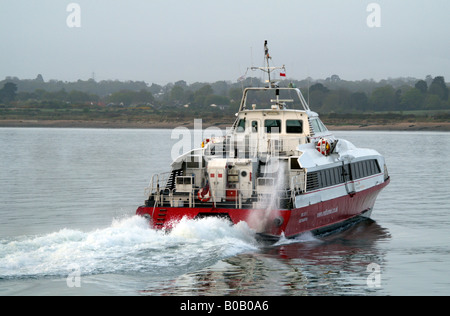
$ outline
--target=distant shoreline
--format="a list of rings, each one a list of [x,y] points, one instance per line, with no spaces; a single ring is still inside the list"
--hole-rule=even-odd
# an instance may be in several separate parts
[[[83,120],[32,120],[18,119],[16,120],[0,120],[0,127],[37,127],[60,128],[95,128],[118,129],[172,129],[178,127],[194,128],[194,120],[186,121],[174,121],[170,122],[166,121],[110,121],[93,120],[91,121]],[[380,124],[363,124],[335,125],[325,123],[329,130],[346,130],[389,131],[450,131],[450,122],[403,122]],[[207,128],[212,126],[224,129],[233,123],[202,121],[202,128]]]

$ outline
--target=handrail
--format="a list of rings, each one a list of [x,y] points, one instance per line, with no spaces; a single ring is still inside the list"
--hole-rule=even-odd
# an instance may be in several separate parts
[[[189,192],[183,192],[184,200],[188,205],[189,208],[194,208],[199,205],[210,205],[220,208],[221,205],[233,205],[237,210],[245,206],[253,209],[254,202],[263,206],[263,208],[271,204],[279,205],[281,208],[280,201],[286,206],[290,200],[294,200],[293,190],[289,188],[278,190],[273,190],[269,193],[259,193],[254,189],[250,190],[240,189],[236,189],[236,193],[235,199],[231,200],[212,198],[217,196],[217,191],[215,187],[210,187],[211,199],[207,202],[196,202],[198,188],[194,188]],[[174,190],[169,190],[164,195],[157,191],[153,192],[154,198],[154,208],[165,205],[163,203],[168,203],[173,207]],[[164,200],[165,196],[169,198],[168,200]],[[175,197],[179,198],[180,194]],[[275,203],[272,202],[276,199]]]
[[[189,208],[195,208],[196,204],[205,205],[212,205],[219,208],[221,204],[230,206],[230,202],[235,208],[250,207],[259,204],[264,206],[266,204],[268,205],[273,203],[279,207],[283,207],[289,205],[289,201],[294,203],[296,195],[306,192],[306,173],[301,174],[294,175],[290,178],[290,182],[287,187],[279,189],[274,185],[258,185],[260,179],[264,179],[268,177],[257,177],[255,180],[258,186],[256,189],[235,189],[237,194],[235,198],[227,201],[225,197],[217,198],[218,189],[214,185],[210,185],[211,200],[208,202],[196,202],[199,187],[194,187],[189,191],[178,192],[177,198],[184,196],[184,200],[188,205]],[[159,206],[169,202],[172,207],[175,196],[176,189],[171,189],[167,187],[167,181],[169,180],[171,172],[164,172],[166,173],[154,174],[148,188],[150,190],[149,197],[153,196],[154,205],[153,206],[154,209]],[[169,199],[164,200],[165,196]],[[265,188],[265,190],[260,189]]]
[[[169,178],[170,178],[171,172],[163,172],[165,173],[153,174],[152,176],[148,186],[145,188],[145,192],[149,192],[149,196],[153,194],[155,192],[160,192],[160,188],[163,187],[165,188],[167,186]]]
[[[308,140],[305,134],[264,134],[262,139],[250,133],[244,132],[241,134],[234,134],[229,136],[221,142],[212,144],[208,143],[204,153],[205,156],[224,157],[233,156],[237,153],[240,158],[253,158],[267,155],[274,156],[286,155],[286,153],[298,151],[298,145],[307,144]]]

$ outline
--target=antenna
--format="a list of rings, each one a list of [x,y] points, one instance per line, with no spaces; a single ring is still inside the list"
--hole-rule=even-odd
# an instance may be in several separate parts
[[[267,73],[268,77],[269,87],[275,87],[276,83],[271,81],[270,74],[273,71],[279,69],[285,71],[285,66],[280,67],[276,67],[270,66],[269,60],[273,58],[269,55],[269,50],[267,44],[267,40],[265,40],[264,45],[264,59],[265,59],[264,63],[264,67],[250,67],[251,70],[260,70]]]
[[[310,80],[309,79],[310,79],[308,75],[308,105],[310,104]]]

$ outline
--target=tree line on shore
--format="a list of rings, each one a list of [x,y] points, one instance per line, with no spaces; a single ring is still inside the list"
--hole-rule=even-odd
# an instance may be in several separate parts
[[[0,109],[16,108],[31,109],[61,109],[82,108],[86,109],[107,108],[138,109],[158,112],[175,111],[197,115],[200,112],[218,112],[223,111],[231,113],[237,111],[243,88],[250,86],[263,86],[262,81],[258,78],[247,78],[238,82],[219,81],[212,83],[197,83],[188,84],[183,80],[164,85],[148,84],[142,81],[97,81],[90,79],[85,81],[67,82],[52,80],[45,82],[41,74],[34,79],[21,80],[14,77],[8,77],[0,83]],[[301,89],[313,110],[322,114],[337,113],[370,113],[383,111],[450,110],[449,89],[443,76],[427,77],[423,79],[409,78],[388,79],[379,81],[369,80],[353,81],[341,80],[337,74],[323,80],[315,80],[308,78],[301,80],[281,80],[280,86],[292,85]]]

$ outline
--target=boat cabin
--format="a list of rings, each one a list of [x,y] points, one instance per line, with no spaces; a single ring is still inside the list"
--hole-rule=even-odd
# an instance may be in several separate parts
[[[298,150],[298,146],[310,142],[314,139],[326,136],[330,136],[330,132],[320,120],[318,114],[310,110],[299,89],[293,88],[277,88],[249,88],[245,89],[237,118],[233,126],[233,131],[232,136],[239,142],[245,141],[244,147],[248,147],[252,153],[259,153],[259,155],[266,153],[293,156]]]

